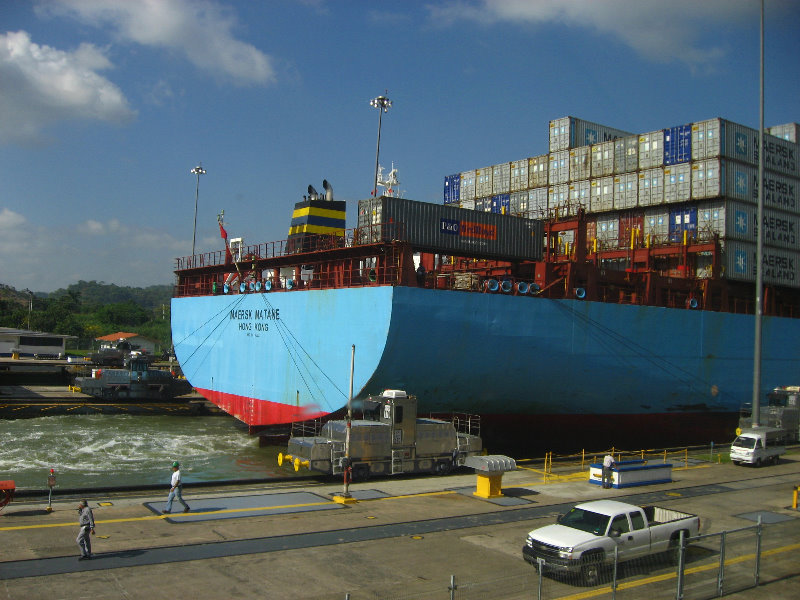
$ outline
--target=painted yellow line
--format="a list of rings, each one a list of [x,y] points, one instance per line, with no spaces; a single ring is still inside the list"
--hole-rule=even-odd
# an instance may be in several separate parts
[[[666,581],[676,578],[677,573],[667,573],[661,575],[649,577],[629,582],[622,583],[617,585],[617,590],[633,589],[642,586]],[[609,585],[605,587],[572,595],[559,597],[559,600],[580,600],[609,594],[613,591]],[[689,575],[714,570],[719,568],[718,560],[714,562],[685,569],[685,575]],[[795,551],[800,549],[800,543],[798,543],[767,550],[761,552],[762,557],[788,552]],[[756,555],[752,553],[725,560],[725,565],[727,566],[754,560]]]

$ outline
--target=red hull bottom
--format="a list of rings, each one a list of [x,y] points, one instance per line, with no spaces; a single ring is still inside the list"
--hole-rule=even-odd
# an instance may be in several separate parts
[[[230,415],[251,426],[256,423],[265,427],[274,424],[297,422],[323,417],[326,413],[306,407],[299,407],[267,401],[256,400],[243,396],[199,388],[195,389],[205,398],[216,405]]]

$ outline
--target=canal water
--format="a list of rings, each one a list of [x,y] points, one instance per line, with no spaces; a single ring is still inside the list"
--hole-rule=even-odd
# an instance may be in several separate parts
[[[277,466],[277,454],[286,447],[259,447],[258,438],[252,436],[232,417],[212,416],[206,417],[108,415],[71,415],[0,421],[0,480],[14,480],[18,489],[46,489],[49,470],[55,469],[58,487],[63,489],[162,484],[168,487],[172,461],[180,461],[184,482],[196,482],[287,477],[295,472]]]

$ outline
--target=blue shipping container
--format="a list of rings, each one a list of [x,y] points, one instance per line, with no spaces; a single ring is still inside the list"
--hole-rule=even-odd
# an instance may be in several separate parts
[[[491,212],[498,214],[510,214],[510,194],[502,194],[491,197]]]
[[[691,160],[691,149],[692,127],[690,124],[669,128],[664,130],[664,165],[669,165],[687,162]]]
[[[670,210],[669,235],[670,242],[679,243],[683,241],[684,230],[688,232],[688,238],[695,238],[697,230],[697,207],[689,207],[675,210]]]
[[[444,180],[444,204],[457,204],[460,200],[460,183],[461,179],[460,174],[457,174],[446,176]]]

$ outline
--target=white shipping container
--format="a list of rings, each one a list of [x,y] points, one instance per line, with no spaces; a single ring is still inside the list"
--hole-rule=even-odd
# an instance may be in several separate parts
[[[510,163],[501,163],[492,167],[492,194],[496,195],[510,193]]]
[[[639,149],[638,153],[639,157],[638,165],[640,169],[647,169],[657,167],[663,165],[664,151],[664,129],[642,134],[638,138]]]
[[[631,133],[569,116],[550,121],[549,148],[550,152],[565,150],[612,140],[621,137],[632,135]]]
[[[591,146],[590,154],[591,156],[591,170],[590,177],[595,178],[606,176],[610,176],[614,174],[614,141],[608,141]]]
[[[664,190],[663,186],[664,178],[664,169],[660,167],[656,168],[648,169],[639,172],[638,190],[638,206],[651,206],[660,204],[664,202]]]
[[[758,162],[758,134],[757,130],[722,119],[716,118],[692,124],[692,160],[700,160],[714,158],[726,158],[757,166]],[[800,177],[800,148],[797,143],[764,134],[764,165],[766,169],[794,177]]]
[[[606,212],[614,209],[613,203],[614,195],[614,177],[608,176],[591,180],[590,193],[590,203],[589,212],[594,213]]]
[[[715,234],[724,240],[736,240],[757,243],[758,237],[757,217],[758,207],[752,204],[731,200],[701,202],[697,209],[697,226],[699,239],[713,239]],[[763,244],[770,246],[800,250],[800,216],[772,209],[765,208],[763,223]]]
[[[459,203],[460,208],[466,209],[469,210],[475,210],[476,201],[474,199],[468,200],[466,200],[462,198]]]
[[[589,180],[591,171],[590,146],[583,146],[569,151],[569,181]]]
[[[549,170],[549,155],[547,154],[529,158],[529,188],[545,187],[548,186],[549,182],[548,176]]]
[[[475,169],[470,171],[461,172],[460,192],[459,197],[462,202],[466,200],[474,202],[476,195],[476,173]]]
[[[529,209],[529,194],[527,190],[520,192],[512,192],[510,195],[510,199],[509,203],[510,213],[513,216],[521,216],[526,217]]]
[[[762,257],[762,273],[764,283],[796,288],[800,287],[800,273],[797,268],[800,263],[800,253],[792,250],[764,247]],[[757,260],[755,243],[741,242],[727,242],[723,253],[724,277],[733,280],[755,282]]]
[[[529,158],[524,159],[511,162],[510,167],[511,177],[510,192],[526,190],[529,188],[529,181],[528,170]]]
[[[800,141],[800,124],[796,123],[789,123],[773,126],[768,128],[768,132],[772,135],[781,139],[796,143]]]
[[[597,219],[596,235],[598,242],[598,249],[616,249],[619,245],[618,237],[619,233],[619,220],[617,216],[610,216]]]
[[[650,246],[661,244],[669,243],[669,211],[662,208],[651,207],[645,211],[643,223],[643,238],[646,242],[649,239]]]
[[[528,202],[529,208],[529,214],[528,218],[534,219],[547,218],[548,214],[549,189],[546,187],[540,187],[529,190],[529,198]]]
[[[590,181],[588,179],[580,181],[576,181],[569,184],[569,193],[570,215],[576,215],[579,208],[581,208],[585,211],[588,211],[590,206]]]
[[[639,140],[638,136],[634,135],[618,139],[614,142],[614,174],[620,174],[636,171],[638,168],[638,156]]]
[[[551,153],[549,157],[549,171],[548,176],[550,186],[569,182],[569,151],[565,151],[555,152]]]
[[[614,177],[614,210],[621,210],[633,208],[637,207],[638,195],[638,178],[636,172],[620,174]]]
[[[493,195],[492,180],[492,167],[485,167],[477,170],[476,177],[476,199]]]
[[[690,162],[675,164],[664,167],[664,202],[671,203],[685,202],[691,200],[691,180],[692,166]]]
[[[559,218],[569,215],[570,213],[568,206],[569,198],[569,189],[566,183],[548,187],[548,207],[551,215]]]

